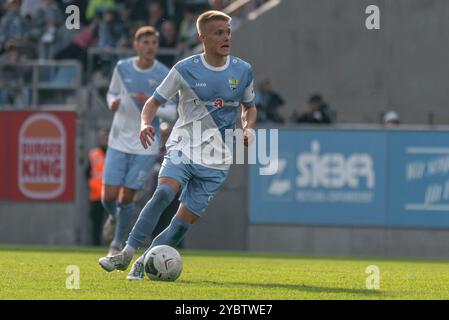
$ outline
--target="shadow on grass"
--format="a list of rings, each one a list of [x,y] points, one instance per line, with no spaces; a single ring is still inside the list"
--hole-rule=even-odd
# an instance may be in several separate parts
[[[269,283],[252,283],[230,282],[199,281],[179,280],[179,283],[189,284],[223,286],[241,286],[252,287],[262,289],[283,289],[317,293],[336,293],[345,294],[366,295],[374,297],[383,295],[385,293],[380,290],[356,289],[342,288],[328,287],[310,286],[302,284],[291,284]]]

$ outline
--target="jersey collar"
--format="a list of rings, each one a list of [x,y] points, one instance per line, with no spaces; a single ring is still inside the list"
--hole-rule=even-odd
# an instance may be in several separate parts
[[[133,60],[133,66],[136,71],[141,72],[148,72],[152,70],[158,63],[158,60],[155,59],[152,66],[151,67],[146,69],[143,69],[139,67],[138,66],[136,62],[137,58],[136,56]]]
[[[205,58],[204,57],[204,53],[200,55],[201,59],[201,60],[203,64],[206,68],[211,70],[214,71],[222,71],[228,68],[230,61],[230,56],[227,56],[226,64],[220,67],[216,67],[212,66],[206,62]]]

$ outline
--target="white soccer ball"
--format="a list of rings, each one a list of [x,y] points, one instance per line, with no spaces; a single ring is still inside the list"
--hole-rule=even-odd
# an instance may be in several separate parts
[[[180,275],[182,271],[182,258],[177,250],[169,246],[165,245],[160,245],[162,246],[157,246],[151,249],[145,257],[144,263],[144,267],[145,273],[149,278],[153,280],[168,281],[175,281]]]

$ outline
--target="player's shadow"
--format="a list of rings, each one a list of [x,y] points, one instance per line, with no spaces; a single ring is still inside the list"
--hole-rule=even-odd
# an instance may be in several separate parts
[[[336,293],[347,294],[366,295],[370,295],[374,296],[382,294],[382,290],[355,289],[344,288],[328,287],[310,286],[302,284],[291,284],[269,283],[259,284],[253,283],[231,282],[217,282],[204,280],[200,281],[180,280],[180,282],[187,284],[201,284],[219,286],[246,286],[269,289],[284,289],[301,291],[305,292],[322,293]]]

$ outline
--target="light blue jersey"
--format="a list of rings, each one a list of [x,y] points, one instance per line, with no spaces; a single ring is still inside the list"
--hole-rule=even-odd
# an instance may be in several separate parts
[[[251,106],[254,102],[254,83],[251,65],[241,59],[229,55],[226,64],[221,67],[213,67],[206,62],[202,53],[185,59],[177,63],[154,93],[154,97],[161,103],[165,103],[179,92],[179,100],[178,109],[179,117],[167,142],[167,151],[179,150],[193,162],[213,169],[228,170],[232,160],[232,150],[225,144],[232,140],[233,132],[225,129],[235,129],[236,123],[240,110],[240,105]],[[216,160],[211,163],[210,158]]]
[[[109,146],[117,150],[130,154],[155,155],[159,153],[160,144],[157,138],[149,149],[144,149],[140,142],[139,136],[140,132],[140,117],[143,105],[139,103],[136,97],[137,93],[141,92],[150,97],[168,74],[169,70],[166,66],[156,60],[150,69],[143,70],[136,65],[136,57],[127,59],[120,60],[115,68],[108,92],[108,105],[110,108],[114,99],[121,98],[120,106],[114,117],[109,138]],[[171,103],[167,103],[156,116],[152,124],[156,130],[159,130],[159,117],[161,112],[168,108],[173,109],[176,118],[176,106]]]

